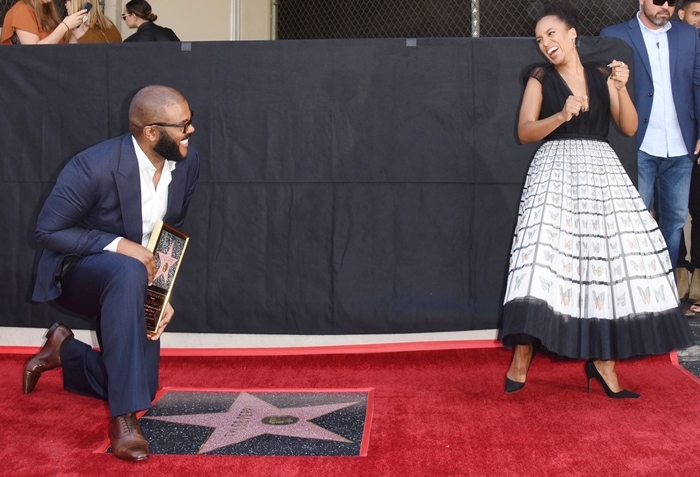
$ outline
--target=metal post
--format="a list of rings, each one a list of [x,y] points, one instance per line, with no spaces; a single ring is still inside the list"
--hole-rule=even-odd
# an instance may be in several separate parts
[[[472,32],[471,37],[480,37],[480,4],[479,0],[471,0],[471,20]]]
[[[277,40],[277,21],[278,5],[277,0],[272,0],[271,3],[271,40]]]
[[[230,29],[230,39],[235,41],[240,40],[240,29],[241,17],[240,10],[240,0],[231,0],[231,6]]]

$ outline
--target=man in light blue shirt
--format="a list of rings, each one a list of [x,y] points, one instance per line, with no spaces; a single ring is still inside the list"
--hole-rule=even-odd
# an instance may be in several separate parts
[[[640,10],[636,17],[624,23],[604,28],[600,35],[620,38],[634,49],[635,101],[639,117],[639,127],[637,132],[638,158],[638,189],[648,209],[653,209],[667,245],[672,265],[675,269],[682,230],[686,220],[691,173],[695,156],[700,152],[700,132],[697,119],[700,115],[700,43],[696,29],[688,25],[670,21],[677,0],[639,0]]]

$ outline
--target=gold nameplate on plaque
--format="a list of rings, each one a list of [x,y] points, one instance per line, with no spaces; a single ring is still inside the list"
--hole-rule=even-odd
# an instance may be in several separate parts
[[[156,269],[154,280],[148,287],[145,305],[145,312],[147,332],[156,333],[160,324],[178,272],[180,263],[186,249],[189,240],[189,236],[159,220],[155,225],[147,246],[148,250],[154,254]]]

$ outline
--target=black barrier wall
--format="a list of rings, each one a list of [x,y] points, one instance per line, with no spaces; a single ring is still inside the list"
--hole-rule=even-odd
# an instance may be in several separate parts
[[[86,321],[61,315],[53,306],[29,302],[36,256],[33,235],[36,215],[62,166],[80,149],[127,131],[127,108],[133,93],[146,84],[166,84],[180,90],[190,102],[196,129],[191,141],[202,156],[202,174],[184,229],[192,238],[174,289],[175,318],[169,330],[199,332],[322,334],[395,333],[497,328],[518,202],[526,171],[537,145],[518,145],[515,128],[525,66],[542,60],[532,39],[393,39],[320,41],[163,43],[0,47],[0,151],[0,220],[1,246],[0,326],[43,327],[59,318],[76,327],[89,327]],[[590,38],[582,40],[581,53],[597,51],[597,59],[633,61],[627,46],[613,39]],[[630,172],[635,166],[634,140],[614,134],[611,141]]]

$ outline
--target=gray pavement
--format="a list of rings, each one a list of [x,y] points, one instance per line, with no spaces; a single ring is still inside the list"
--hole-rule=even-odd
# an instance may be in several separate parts
[[[700,313],[688,318],[688,322],[690,325],[696,340],[696,345],[677,352],[680,364],[692,373],[697,377],[700,378]],[[687,308],[690,304],[684,303],[684,308]]]

